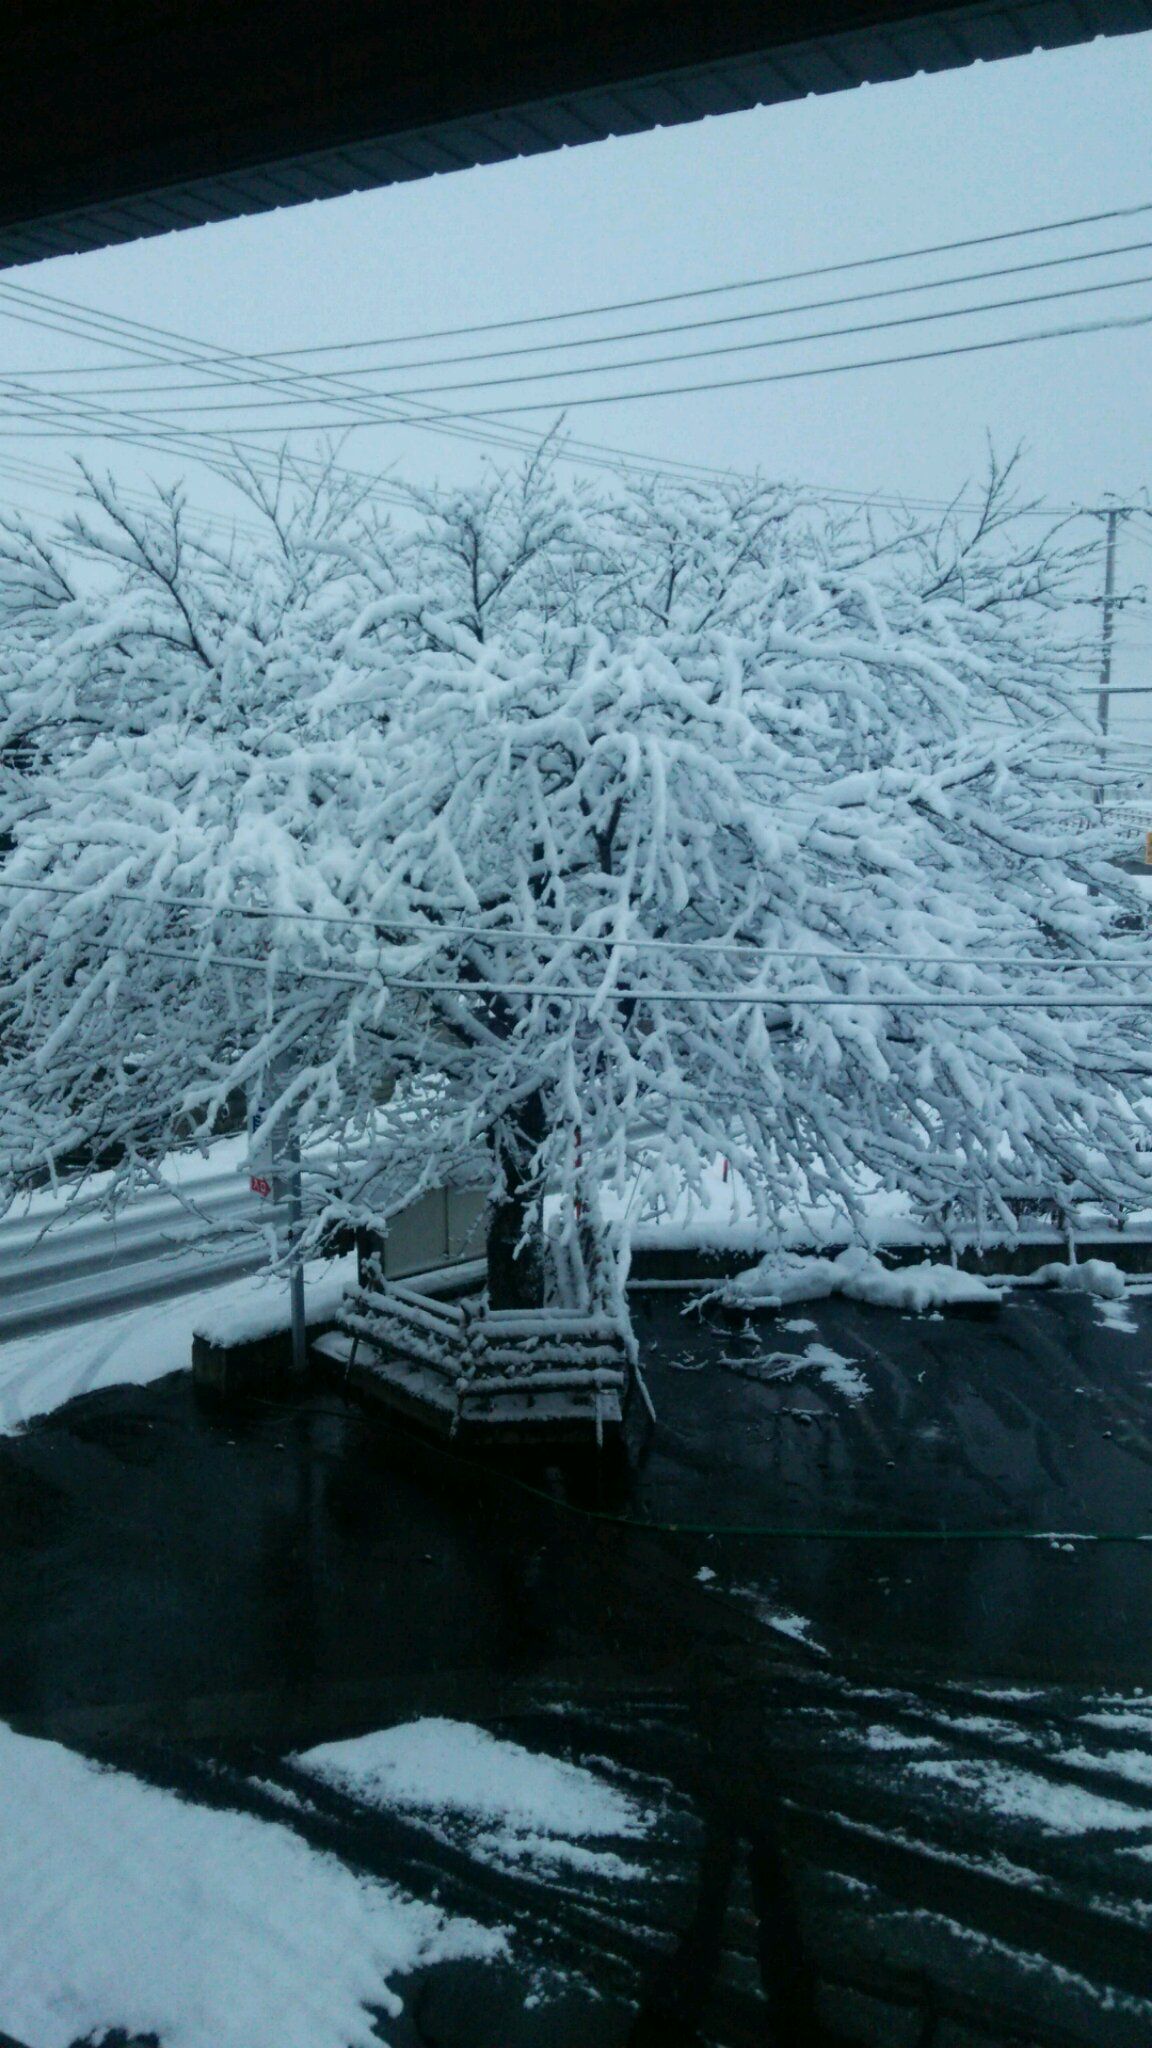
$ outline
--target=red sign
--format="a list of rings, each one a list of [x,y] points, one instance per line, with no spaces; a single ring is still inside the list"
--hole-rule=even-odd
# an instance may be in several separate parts
[[[272,1192],[271,1182],[263,1176],[253,1175],[250,1179],[250,1191],[261,1197],[269,1197]]]

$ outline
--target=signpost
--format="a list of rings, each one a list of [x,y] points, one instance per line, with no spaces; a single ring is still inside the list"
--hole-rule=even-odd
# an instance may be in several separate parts
[[[307,1372],[307,1349],[303,1260],[299,1249],[303,1216],[301,1167],[299,1139],[294,1129],[287,1144],[287,1170],[286,1175],[288,1234],[291,1253],[290,1276],[292,1346],[292,1369],[294,1376],[302,1380]]]
[[[299,1137],[287,1118],[281,1119],[256,1142],[256,1134],[266,1121],[269,1100],[259,1095],[251,1097],[248,1109],[248,1166],[250,1191],[260,1198],[272,1200],[277,1213],[284,1204],[286,1219],[291,1310],[292,1374],[303,1379],[307,1369],[307,1347],[304,1279],[300,1242],[303,1217],[302,1182]],[[283,1063],[279,1061],[266,1078],[264,1087],[272,1094],[287,1075]]]

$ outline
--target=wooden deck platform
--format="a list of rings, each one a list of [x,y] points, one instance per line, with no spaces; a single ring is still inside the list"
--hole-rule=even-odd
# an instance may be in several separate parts
[[[626,1398],[636,1370],[631,1332],[616,1318],[553,1307],[530,1311],[490,1311],[477,1294],[454,1300],[409,1282],[361,1286],[347,1301],[336,1329],[315,1340],[312,1357],[374,1405],[388,1408],[443,1435],[502,1443],[604,1443],[622,1430]]]

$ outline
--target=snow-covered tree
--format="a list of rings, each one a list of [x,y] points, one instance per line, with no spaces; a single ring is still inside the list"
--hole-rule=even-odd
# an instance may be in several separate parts
[[[981,513],[939,523],[846,517],[775,486],[638,484],[574,495],[543,464],[465,492],[418,495],[403,526],[369,528],[356,504],[267,505],[266,547],[174,551],[175,503],[141,522],[107,492],[81,531],[115,571],[114,586],[61,606],[58,631],[8,653],[10,720],[50,699],[62,738],[7,807],[16,842],[0,877],[5,1020],[18,1047],[0,1124],[10,1178],[99,1135],[125,1147],[124,1183],[191,1121],[207,1128],[231,1090],[278,1076],[279,1110],[361,1162],[384,1135],[390,1200],[417,1193],[483,1156],[492,1189],[489,1284],[501,1304],[537,1299],[544,1284],[544,1197],[555,1196],[549,1258],[577,1299],[615,1297],[623,1274],[622,1226],[605,1220],[604,1198],[675,1201],[722,1152],[768,1238],[806,1205],[830,1201],[862,1232],[869,1186],[904,1190],[924,1214],[1013,1227],[1013,1203],[1041,1188],[1122,1208],[1147,1190],[1148,1052],[1139,1012],[1120,1003],[1143,967],[1128,885],[1089,834],[1070,845],[1060,817],[1102,773],[1070,688],[1060,608],[1078,564],[1056,536],[1019,542],[1003,477],[994,475]],[[374,1165],[347,1165],[340,1179],[341,1212],[367,1221],[382,1203]]]

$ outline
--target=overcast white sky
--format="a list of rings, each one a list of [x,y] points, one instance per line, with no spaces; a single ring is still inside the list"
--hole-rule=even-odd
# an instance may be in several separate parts
[[[1136,36],[786,105],[299,208],[10,272],[0,282],[34,287],[230,349],[260,351],[395,336],[716,285],[1152,201],[1152,36]],[[1061,504],[1140,495],[1152,481],[1152,326],[879,370],[572,411],[574,432],[637,452],[763,471],[819,484],[941,497],[980,472],[986,433],[1001,450],[1027,443],[1029,490]],[[616,387],[733,377],[1142,312],[1152,315],[1152,211],[1132,219],[940,260],[629,317],[618,328],[734,311],[1118,244],[1150,245],[1110,261],[820,317],[807,315],[762,331],[779,333],[1118,276],[1149,280],[1117,290],[836,343],[819,342],[620,376]],[[347,459],[419,480],[473,475],[482,456],[472,444],[386,425],[354,433]],[[114,360],[110,352],[10,321],[0,322],[0,372]],[[77,441],[27,437],[29,421],[9,419],[0,458],[59,466]],[[354,369],[529,339],[516,333],[331,359]],[[1125,617],[1123,680],[1152,680],[1152,617]],[[1152,573],[1152,522],[1132,522],[1123,540],[1122,582]],[[128,473],[172,474],[171,463],[91,441],[85,452]],[[624,356],[749,337],[748,328],[619,349]],[[30,507],[60,502],[4,467],[0,488]],[[509,403],[543,394],[507,386],[486,399],[445,393],[443,406]],[[482,366],[485,376],[541,367],[538,358]],[[193,494],[211,500],[215,488],[188,457]],[[274,412],[218,416],[230,425],[279,420]],[[544,427],[557,411],[553,404],[517,424]],[[591,331],[589,326],[548,329],[548,340]],[[406,386],[441,380],[406,372]],[[572,378],[569,397],[594,388]]]

